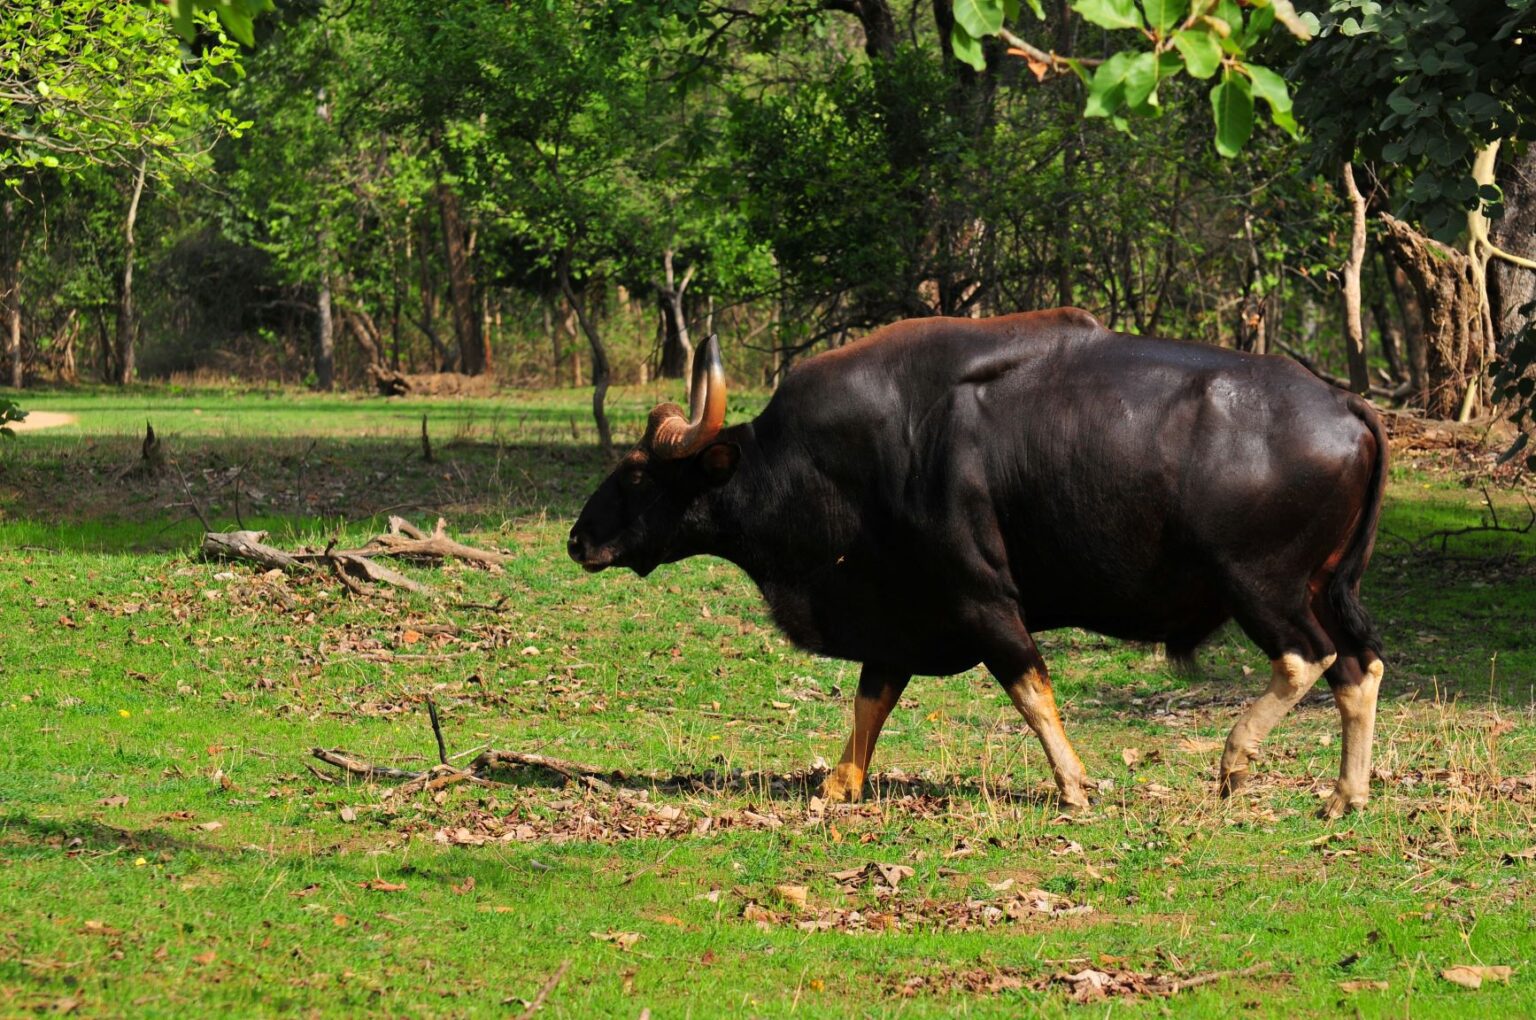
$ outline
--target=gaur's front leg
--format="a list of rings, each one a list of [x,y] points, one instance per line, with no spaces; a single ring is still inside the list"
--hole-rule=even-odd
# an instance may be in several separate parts
[[[1010,653],[987,659],[987,666],[1009,695],[1016,708],[1040,741],[1053,772],[1062,805],[1072,809],[1088,808],[1087,791],[1092,785],[1080,760],[1068,739],[1061,721],[1045,664],[1032,638],[1020,622],[1015,636],[1015,646]]]
[[[874,748],[884,723],[910,680],[910,674],[873,664],[864,664],[854,704],[854,724],[841,759],[822,785],[821,796],[832,802],[855,802],[861,799],[865,780]]]

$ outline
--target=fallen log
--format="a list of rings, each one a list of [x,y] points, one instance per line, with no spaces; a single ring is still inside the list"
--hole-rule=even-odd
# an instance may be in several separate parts
[[[502,565],[511,558],[502,552],[471,547],[449,537],[446,532],[446,520],[439,518],[433,533],[428,535],[400,517],[390,517],[388,531],[375,537],[360,548],[294,554],[295,558],[301,560],[320,560],[335,556],[366,558],[378,556],[387,556],[409,560],[433,562],[448,558],[456,559],[483,566]]]
[[[388,530],[357,549],[336,549],[334,541],[323,550],[291,553],[266,544],[267,531],[204,532],[198,556],[205,561],[244,561],[268,570],[276,569],[291,574],[326,568],[354,595],[367,596],[378,595],[387,587],[423,594],[430,588],[393,569],[375,561],[375,557],[391,557],[421,563],[435,563],[451,558],[488,568],[496,568],[511,559],[506,553],[469,546],[448,537],[446,521],[440,517],[430,535],[400,517],[389,517]]]
[[[494,394],[498,385],[495,377],[490,375],[469,375],[453,372],[425,373],[406,373],[371,364],[368,371],[379,393],[384,396],[489,396]]]
[[[299,558],[264,543],[269,533],[265,531],[236,531],[224,533],[210,532],[204,533],[199,553],[201,559],[209,561],[244,561],[253,563],[268,570],[277,569],[289,574],[309,569]]]
[[[489,786],[500,785],[486,776],[491,771],[521,766],[539,768],[556,773],[567,780],[604,792],[611,791],[612,785],[600,776],[614,777],[613,773],[588,765],[534,753],[498,750],[485,750],[462,768],[444,763],[420,770],[408,770],[368,763],[339,748],[328,749],[316,747],[311,752],[313,757],[341,769],[344,773],[368,780],[403,781],[403,785],[390,792],[392,796],[405,796],[423,790],[433,791],[458,782],[466,782]]]

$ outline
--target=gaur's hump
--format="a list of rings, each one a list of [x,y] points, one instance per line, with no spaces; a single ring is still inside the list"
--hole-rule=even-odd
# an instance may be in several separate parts
[[[1103,328],[1101,324],[1090,312],[1080,308],[1067,306],[1053,309],[1019,313],[1004,318],[1012,320],[1024,320],[1033,325],[1081,330],[1095,333]]]

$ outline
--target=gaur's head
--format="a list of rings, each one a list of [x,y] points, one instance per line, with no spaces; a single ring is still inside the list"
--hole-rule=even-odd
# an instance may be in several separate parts
[[[726,387],[716,336],[710,335],[695,352],[689,416],[677,404],[663,403],[652,410],[644,436],[589,498],[569,536],[567,546],[570,557],[590,572],[614,566],[628,567],[643,577],[661,563],[687,556],[689,550],[677,548],[678,534],[704,493],[728,480],[734,472],[741,452],[735,444],[717,441],[725,421]]]

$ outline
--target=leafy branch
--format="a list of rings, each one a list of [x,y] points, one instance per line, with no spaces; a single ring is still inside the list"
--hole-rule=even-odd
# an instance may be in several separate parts
[[[1083,19],[1104,29],[1135,32],[1147,46],[1119,51],[1102,60],[1059,55],[1037,48],[1004,26],[1020,14],[1019,0],[954,0],[955,20],[951,43],[955,56],[981,72],[987,66],[981,40],[994,35],[1010,46],[1008,53],[1025,58],[1038,79],[1067,69],[1078,75],[1087,88],[1084,116],[1107,118],[1119,129],[1129,131],[1132,119],[1160,116],[1159,91],[1164,82],[1185,73],[1201,82],[1220,76],[1210,93],[1217,152],[1230,159],[1243,149],[1253,132],[1256,99],[1267,104],[1272,122],[1294,138],[1298,134],[1289,88],[1280,73],[1248,60],[1248,53],[1264,40],[1277,22],[1298,39],[1307,40],[1317,29],[1315,18],[1297,13],[1289,0],[1250,0],[1245,6],[1234,0],[1108,0],[1073,0],[1072,9]],[[1045,17],[1039,0],[1026,0],[1037,18]]]

